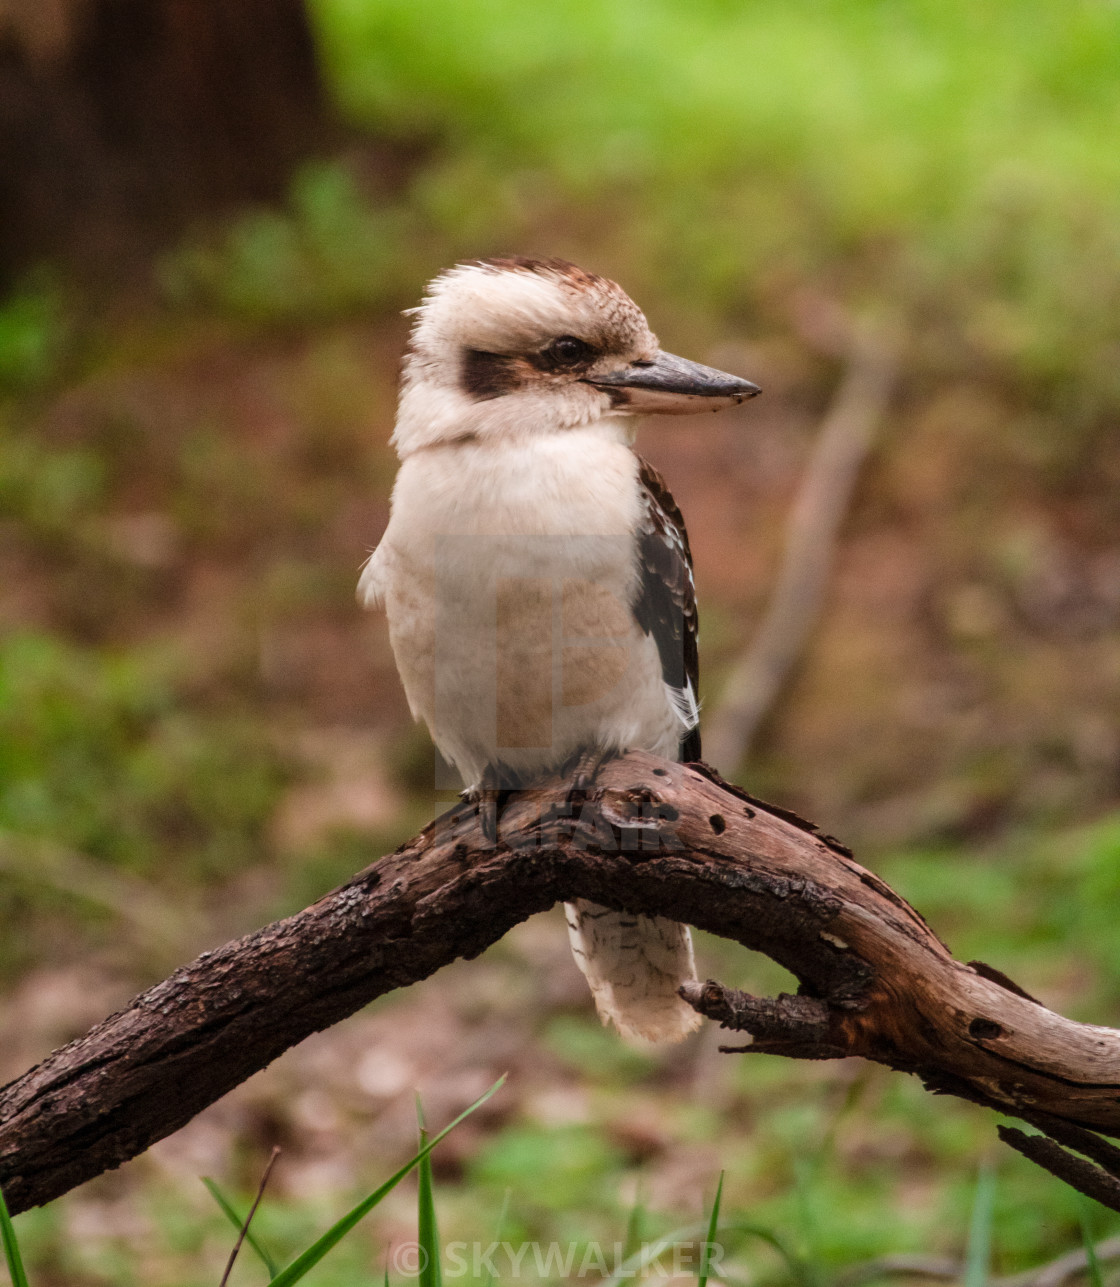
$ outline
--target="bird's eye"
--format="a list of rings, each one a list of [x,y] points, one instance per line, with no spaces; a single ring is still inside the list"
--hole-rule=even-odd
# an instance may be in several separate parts
[[[553,366],[563,368],[572,367],[589,360],[595,355],[592,346],[574,336],[561,336],[551,342],[543,351],[543,355]]]

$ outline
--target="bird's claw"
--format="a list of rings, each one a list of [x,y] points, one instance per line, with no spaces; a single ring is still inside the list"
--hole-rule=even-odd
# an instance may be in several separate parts
[[[567,799],[569,804],[587,797],[602,766],[615,756],[615,752],[596,750],[588,750],[580,753],[577,757],[570,775]]]
[[[480,828],[487,845],[496,845],[498,836],[498,825],[503,803],[501,790],[489,784],[485,779],[468,787],[460,792],[460,799],[477,813]]]

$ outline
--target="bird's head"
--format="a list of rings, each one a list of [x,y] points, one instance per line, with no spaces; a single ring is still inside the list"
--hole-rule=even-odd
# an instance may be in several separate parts
[[[641,310],[617,284],[563,261],[507,258],[458,265],[435,278],[417,310],[402,379],[401,399],[394,442],[402,457],[417,449],[457,440],[560,431],[610,416],[655,413],[684,414],[733,406],[760,392],[750,381],[662,352]]]

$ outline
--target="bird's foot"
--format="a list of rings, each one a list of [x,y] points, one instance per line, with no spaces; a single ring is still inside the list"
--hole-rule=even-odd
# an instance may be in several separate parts
[[[617,757],[618,752],[599,749],[591,749],[580,752],[574,762],[570,775],[570,782],[567,797],[569,803],[586,798],[601,768],[612,759]]]
[[[498,827],[502,813],[512,793],[509,789],[499,788],[497,775],[487,769],[480,780],[460,792],[461,799],[476,811],[480,827],[484,838],[489,845],[496,845],[498,837]]]

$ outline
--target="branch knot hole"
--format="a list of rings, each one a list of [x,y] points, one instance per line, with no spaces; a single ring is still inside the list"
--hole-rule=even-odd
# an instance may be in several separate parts
[[[987,1018],[977,1017],[972,1020],[969,1025],[969,1035],[979,1040],[993,1040],[1003,1035],[1003,1030],[1000,1024]]]

